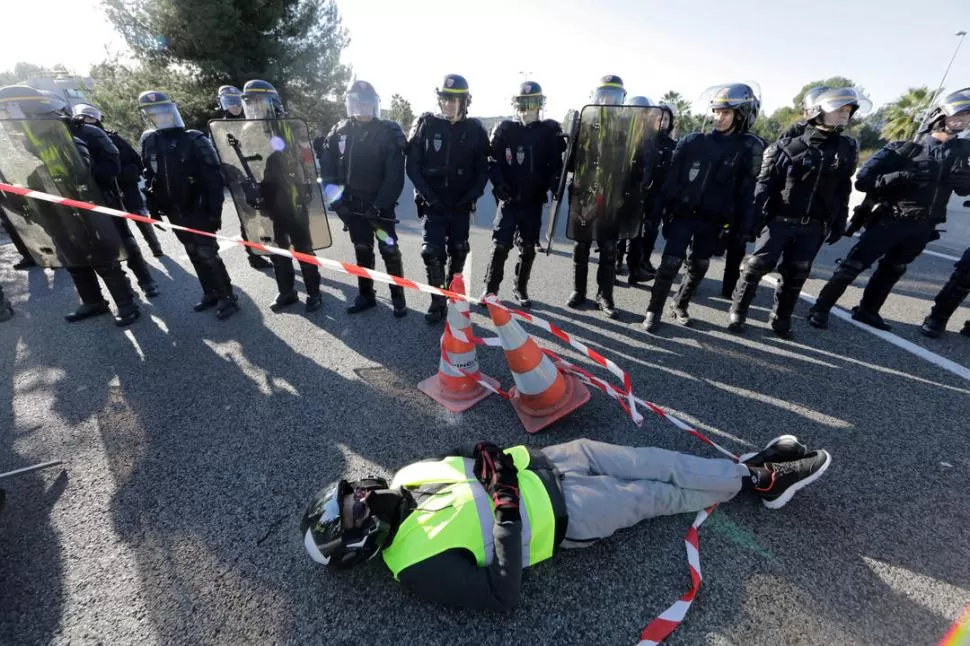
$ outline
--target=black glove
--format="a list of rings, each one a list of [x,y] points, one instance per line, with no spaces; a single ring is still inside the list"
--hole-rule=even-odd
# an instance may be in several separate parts
[[[500,201],[506,202],[511,200],[513,196],[512,195],[511,187],[505,184],[500,184],[493,187],[493,192],[496,198]]]
[[[909,171],[898,171],[896,172],[888,173],[881,176],[876,180],[877,188],[889,188],[914,181],[914,174]]]
[[[474,473],[492,498],[496,517],[499,522],[511,521],[516,522],[521,520],[519,508],[519,493],[517,471],[512,457],[493,444],[481,441],[475,448],[475,462]]]
[[[364,212],[364,218],[370,221],[379,221],[383,217],[380,209],[376,205],[372,205]]]

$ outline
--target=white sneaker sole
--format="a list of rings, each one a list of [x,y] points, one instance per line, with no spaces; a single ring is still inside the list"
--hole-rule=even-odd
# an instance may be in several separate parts
[[[797,492],[801,489],[816,481],[827,469],[831,463],[831,455],[825,450],[819,451],[825,454],[826,459],[822,466],[812,475],[794,484],[790,487],[780,496],[773,500],[762,500],[764,506],[770,509],[778,509],[786,505]]]
[[[768,442],[763,448],[758,451],[751,452],[743,454],[739,457],[739,462],[743,463],[761,452],[783,441],[792,441],[801,443],[799,439],[795,436],[790,434],[787,434],[777,437]]]

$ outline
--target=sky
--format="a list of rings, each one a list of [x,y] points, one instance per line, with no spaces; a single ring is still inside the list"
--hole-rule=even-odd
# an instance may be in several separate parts
[[[643,94],[655,100],[671,88],[694,100],[706,87],[723,82],[753,81],[759,84],[766,113],[789,103],[804,84],[830,76],[847,76],[863,87],[876,106],[893,100],[909,88],[925,84],[935,89],[960,39],[953,32],[970,29],[970,0],[801,0],[693,0],[686,2],[646,0],[336,0],[352,42],[342,55],[358,77],[374,84],[386,108],[395,92],[407,98],[418,113],[435,108],[434,91],[446,73],[460,73],[468,79],[473,97],[471,114],[485,116],[510,114],[510,97],[524,77],[541,83],[547,98],[546,115],[560,119],[569,108],[582,106],[601,75],[621,75],[630,94]],[[72,0],[66,12],[63,0],[14,0],[3,4],[6,25],[43,25],[43,29],[8,29],[0,40],[0,70],[11,68],[19,60],[50,65],[60,63],[80,72],[124,46],[102,14],[98,0]],[[946,83],[947,88],[970,86],[970,42],[963,43]]]

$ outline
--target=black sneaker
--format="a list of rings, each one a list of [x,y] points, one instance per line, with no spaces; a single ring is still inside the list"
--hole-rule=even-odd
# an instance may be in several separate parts
[[[826,310],[811,308],[807,318],[808,323],[812,326],[819,329],[827,329],[828,327],[829,312]]]
[[[294,291],[279,294],[270,306],[271,311],[275,313],[281,312],[290,306],[299,302],[298,294]]]
[[[941,324],[942,323],[931,317],[927,317],[919,329],[920,333],[924,336],[931,338],[939,338],[945,330],[945,323]]]
[[[577,291],[573,291],[570,297],[567,302],[567,306],[574,309],[578,309],[582,307],[586,302],[587,298],[585,293],[581,293]]]
[[[673,304],[670,309],[672,315],[679,324],[685,326],[690,325],[691,319],[686,307],[684,307]]]
[[[260,270],[272,268],[273,266],[271,261],[260,255],[249,255],[248,261],[249,265],[254,269]]]
[[[219,300],[216,309],[216,317],[220,320],[225,320],[229,318],[239,311],[238,296],[232,295]]]
[[[786,339],[792,339],[794,335],[792,329],[792,323],[790,318],[784,319],[772,316],[770,319],[770,326],[772,330],[779,338]]]
[[[308,314],[316,311],[320,309],[322,305],[322,294],[318,293],[314,295],[308,295],[305,305],[305,310]]]
[[[397,318],[402,318],[406,316],[408,311],[405,297],[403,295],[399,296],[392,296],[393,317]]]
[[[763,469],[770,474],[770,481],[764,486],[755,485],[754,490],[762,499],[763,504],[770,509],[779,509],[789,502],[796,492],[817,480],[827,469],[831,462],[831,456],[827,451],[820,450],[809,453],[801,459],[787,462],[769,463],[764,464]]]
[[[197,312],[202,312],[217,306],[219,302],[218,296],[214,294],[205,294],[200,301],[193,306],[193,310]]]
[[[358,294],[352,304],[345,309],[350,314],[357,314],[377,306],[376,294],[372,292],[368,294]]]
[[[70,323],[81,321],[92,317],[107,314],[111,311],[107,302],[102,300],[99,304],[83,304],[75,311],[65,316],[65,320]]]
[[[520,307],[527,308],[531,306],[532,302],[528,295],[526,288],[515,287],[513,290],[513,298]]]
[[[596,300],[597,306],[603,313],[606,318],[610,319],[614,319],[617,317],[618,313],[612,300],[607,299],[599,295]]]
[[[660,327],[660,315],[654,312],[648,311],[642,324],[647,332],[654,332]]]
[[[740,462],[749,466],[762,466],[766,463],[786,462],[802,459],[808,451],[806,446],[800,442],[796,436],[790,434],[786,434],[769,441],[761,451],[742,454],[739,459]]]
[[[736,312],[731,312],[730,315],[729,324],[727,329],[731,332],[738,333],[744,332],[746,328],[746,317],[740,313]]]
[[[871,312],[862,308],[860,305],[852,309],[852,319],[880,330],[887,331],[891,331],[891,326],[887,324],[883,318],[877,313]]]

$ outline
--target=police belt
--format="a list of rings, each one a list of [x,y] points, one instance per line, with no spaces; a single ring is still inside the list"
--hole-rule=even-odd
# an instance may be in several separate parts
[[[784,224],[806,226],[811,224],[814,222],[819,222],[825,224],[825,220],[807,215],[802,217],[780,216],[773,217],[773,222],[779,222]]]

